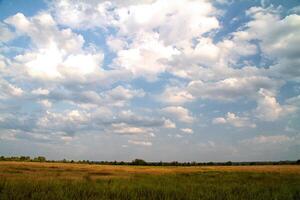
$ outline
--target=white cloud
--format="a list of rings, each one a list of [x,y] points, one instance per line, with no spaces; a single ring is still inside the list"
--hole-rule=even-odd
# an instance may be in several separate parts
[[[280,13],[280,9],[271,6],[267,8],[255,7],[250,8],[247,13],[253,19],[245,25],[245,29],[238,32],[234,35],[242,40],[247,41],[253,40],[255,39],[260,41],[259,45],[262,51],[263,55],[276,61],[276,64],[271,67],[271,71],[277,75],[277,76],[291,79],[299,81],[300,72],[298,67],[300,62],[298,55],[300,54],[300,52],[297,44],[300,42],[300,16],[296,14],[288,15],[281,19]],[[260,31],[266,27],[270,27],[264,31]]]
[[[0,40],[1,44],[3,42],[7,42],[14,39],[16,36],[16,34],[10,30],[6,24],[0,22]]]
[[[116,51],[117,57],[112,65],[114,69],[119,69],[131,72],[135,77],[142,76],[148,80],[155,80],[158,74],[165,72],[168,68],[167,62],[180,53],[178,49],[182,48],[193,39],[202,35],[219,27],[218,19],[214,16],[217,12],[210,2],[205,1],[201,2],[197,1],[179,0],[172,2],[172,5],[163,0],[142,2],[129,2],[121,4],[117,2],[100,2],[92,1],[88,2],[80,1],[74,4],[64,0],[56,1],[52,4],[55,19],[60,23],[75,28],[82,29],[100,27],[105,29],[108,27],[116,28],[117,32],[116,36],[108,36],[107,43],[112,50]],[[195,50],[198,58],[209,58],[212,54],[207,51],[202,51],[206,43],[207,49],[214,49],[210,39],[206,37],[207,43],[203,37]],[[205,53],[205,55],[199,55]]]
[[[127,43],[124,39],[120,38],[115,38],[111,36],[107,38],[106,42],[109,47],[111,50],[116,52],[120,50],[128,48],[128,44]]]
[[[161,102],[162,102],[173,105],[181,105],[187,102],[190,102],[194,100],[194,97],[187,91],[183,88],[176,86],[167,86],[161,95],[160,95],[156,98]]]
[[[214,118],[212,122],[214,124],[226,124],[227,122],[225,118],[221,117],[216,117],[218,118]]]
[[[82,36],[74,33],[69,29],[63,29],[59,30],[56,23],[52,17],[49,13],[42,12],[30,18],[26,17],[22,13],[18,13],[6,19],[5,18],[5,22],[12,26],[14,26],[20,34],[24,34],[29,36],[35,46],[41,49],[47,48],[51,46],[55,46],[59,49],[61,49],[68,52],[72,52],[80,50],[83,45],[84,41]]]
[[[138,32],[142,30],[151,31],[154,29],[158,29],[163,40],[167,43],[176,43],[179,41],[193,38],[211,30],[219,26],[217,19],[212,16],[215,10],[211,4],[207,2],[180,0],[173,1],[171,6],[167,1],[159,0],[151,4],[130,6],[117,9],[116,12],[119,17],[118,25],[122,34],[130,34]]]
[[[50,93],[48,89],[38,88],[33,90],[32,89],[31,93],[37,95],[48,95]]]
[[[126,105],[131,99],[138,97],[140,97],[140,98],[145,96],[145,92],[141,89],[134,90],[134,89],[124,87],[119,85],[119,86],[116,87],[108,91],[102,93],[103,98],[106,103],[106,104],[110,105],[119,106],[121,107]]]
[[[134,76],[141,76],[149,80],[154,80],[158,74],[164,72],[167,68],[167,61],[172,58],[172,56],[180,53],[176,49],[171,46],[165,46],[161,40],[159,40],[159,35],[156,33],[147,33],[143,32],[138,34],[138,35],[134,40],[132,44],[131,43],[127,49],[118,50],[117,54],[117,58],[114,59],[113,66],[116,69],[122,69],[130,71]]]
[[[180,106],[171,106],[163,108],[160,110],[165,114],[171,118],[177,119],[178,120],[182,122],[189,123],[195,122],[193,121],[196,120],[192,117],[188,109],[185,108]]]
[[[165,119],[164,123],[164,127],[167,128],[176,128],[176,124],[169,119]]]
[[[225,118],[222,117],[214,118],[212,122],[214,124],[229,124],[235,127],[242,128],[242,127],[255,128],[256,126],[257,125],[252,122],[251,122],[249,118],[245,117],[240,117],[233,113],[229,112],[228,112]]]
[[[277,102],[276,98],[273,93],[267,90],[263,89],[262,88],[259,92],[259,96],[257,102],[257,107],[255,111],[256,114],[259,119],[265,121],[272,121],[276,120],[281,117],[285,116],[290,113],[292,113],[296,111],[296,107],[291,105],[281,105]]]
[[[110,98],[111,99],[120,100],[124,100],[131,99],[135,97],[144,97],[145,93],[142,89],[136,90],[131,90],[122,86],[118,86],[114,88],[106,93]]]
[[[3,79],[0,79],[0,99],[8,99],[12,97],[18,97],[23,96],[21,95],[25,92],[22,89],[22,88],[16,86],[10,83]]]
[[[21,12],[6,19],[5,22],[15,27],[19,33],[29,36],[33,44],[33,49],[22,54],[16,56],[15,60],[19,64],[19,68],[23,68],[25,65],[25,70],[30,77],[48,80],[52,79],[57,80],[66,79],[64,80],[84,79],[87,75],[99,76],[103,58],[103,52],[90,52],[84,49],[83,46],[85,41],[81,35],[73,33],[71,29],[59,29],[55,21],[49,13],[44,12],[29,18],[24,16]]]
[[[66,74],[66,76],[78,75],[86,75],[94,73],[98,71],[101,65],[103,58],[103,54],[101,53],[97,53],[99,54],[81,54],[71,55],[66,58],[66,59],[62,64],[63,68],[58,70],[63,71],[63,74]]]
[[[41,100],[37,102],[39,103],[46,108],[48,108],[52,107],[52,104],[49,100],[45,99],[46,100]]]
[[[192,129],[188,128],[183,128],[180,130],[186,134],[193,134],[194,132]]]
[[[191,81],[188,86],[188,90],[194,97],[206,99],[211,99],[225,101],[229,101],[238,99],[242,97],[248,97],[252,98],[256,97],[258,92],[260,88],[265,88],[274,91],[281,85],[281,81],[280,81],[266,77],[258,76],[235,78],[229,78],[216,82],[208,82],[208,83],[201,81]]]
[[[263,144],[261,145],[268,144],[278,144],[288,142],[292,140],[293,139],[286,135],[259,135],[259,136],[241,141],[241,143],[245,144],[254,145]]]
[[[79,1],[73,2],[65,0],[57,0],[52,2],[52,10],[57,21],[61,24],[77,29],[88,29],[97,27],[101,27],[109,25],[114,18],[113,14],[108,11],[113,8],[112,3],[108,1],[103,2],[95,1]]]
[[[136,145],[145,146],[152,146],[152,142],[147,141],[133,140],[128,140],[128,143]]]
[[[150,129],[148,129],[141,127],[137,127],[131,126],[125,123],[119,123],[117,124],[112,124],[112,129],[114,133],[125,135],[132,135],[143,134],[147,134],[149,130]]]
[[[87,124],[91,121],[91,115],[88,113],[83,111],[75,110],[67,110],[69,111],[59,112],[54,112],[46,111],[43,116],[38,119],[37,122],[37,127],[43,130],[52,131],[61,131],[67,133],[72,134],[85,128]]]

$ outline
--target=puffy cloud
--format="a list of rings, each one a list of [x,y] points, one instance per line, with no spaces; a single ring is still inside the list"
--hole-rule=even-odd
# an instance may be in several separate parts
[[[116,52],[120,50],[128,48],[128,45],[125,39],[116,37],[114,37],[111,36],[107,38],[106,42],[109,47],[111,50]]]
[[[195,122],[194,121],[195,119],[191,115],[188,109],[185,108],[180,106],[171,106],[163,108],[160,110],[165,114],[171,118],[177,119],[178,120],[182,122],[189,123]]]
[[[140,127],[129,126],[128,124],[124,123],[120,123],[116,124],[112,124],[112,129],[114,133],[125,135],[129,135],[144,134],[148,133],[149,129],[144,128]]]
[[[118,113],[117,117],[114,121],[116,122],[114,123],[125,123],[133,126],[144,127],[164,127],[166,122],[164,121],[167,121],[163,118],[161,119],[158,117],[152,117],[145,115],[141,115],[134,112],[130,110],[123,110],[119,113]]]
[[[88,29],[97,27],[101,27],[109,25],[114,18],[113,14],[109,12],[113,7],[112,3],[108,1],[103,2],[95,1],[91,1],[87,2],[85,1],[81,1],[73,2],[65,0],[57,0],[52,2],[51,7],[52,5],[52,10],[57,21],[61,24],[66,25],[73,28],[80,29]]]
[[[234,35],[242,40],[254,40],[256,39],[260,41],[259,44],[263,54],[267,57],[276,60],[276,64],[272,66],[271,70],[278,76],[286,78],[292,78],[298,81],[300,73],[298,67],[300,62],[298,55],[300,54],[299,49],[297,45],[300,40],[300,16],[296,14],[292,14],[288,15],[283,18],[280,17],[280,10],[275,8],[271,6],[267,8],[255,7],[250,8],[247,13],[253,19],[245,25],[245,29],[238,32]],[[264,27],[269,27],[266,31],[261,31]],[[268,25],[272,24],[272,26]]]
[[[55,47],[50,47],[48,48],[39,50],[35,52],[25,53],[27,54],[17,56],[16,61],[21,65],[25,65],[28,75],[34,78],[38,78],[42,80],[74,80],[75,78],[84,80],[84,78],[90,76],[94,74],[101,73],[100,67],[102,63],[103,57],[103,53],[93,54],[88,53],[84,54],[71,54],[65,57],[63,52]]]
[[[176,86],[167,86],[163,92],[163,93],[158,96],[157,99],[158,101],[163,102],[167,104],[177,105],[181,105],[187,102],[190,102],[194,100],[194,97],[187,91],[183,88]]]
[[[167,61],[172,58],[172,56],[180,53],[176,49],[171,46],[165,46],[162,41],[159,40],[159,35],[156,33],[146,33],[142,32],[134,40],[132,44],[130,44],[128,48],[117,51],[117,56],[114,60],[113,67],[117,69],[122,69],[129,70],[135,76],[141,76],[149,80],[155,79],[158,74],[164,72],[167,67]]]
[[[33,44],[33,49],[15,57],[16,64],[18,64],[20,69],[25,65],[25,71],[30,77],[37,78],[44,80],[62,80],[87,79],[88,76],[100,76],[101,72],[101,67],[103,59],[103,53],[99,52],[90,52],[89,50],[85,50],[83,47],[85,41],[81,35],[73,33],[71,29],[59,29],[55,21],[49,13],[44,12],[29,18],[20,13],[17,14],[6,19],[5,22],[15,27],[17,31],[30,37]]]
[[[13,31],[12,32],[6,24],[0,22],[0,42],[7,42],[15,38],[16,36],[16,35]]]
[[[194,132],[192,129],[188,128],[183,128],[180,130],[186,134],[193,134]]]
[[[225,118],[221,117],[216,117],[218,118],[214,118],[212,122],[214,124],[226,124],[227,122],[227,120]]]
[[[256,124],[255,124],[248,119],[250,118],[244,117],[240,117],[233,113],[229,112],[228,112],[225,118],[222,117],[214,118],[212,122],[214,124],[229,124],[235,127],[242,128],[242,127],[255,128],[256,126]]]
[[[238,99],[242,97],[248,97],[252,98],[256,97],[258,92],[260,88],[265,88],[274,91],[281,85],[281,81],[275,79],[271,79],[267,77],[254,76],[252,77],[233,78],[229,78],[216,82],[208,82],[208,83],[201,81],[193,81],[189,83],[188,87],[188,91],[194,96],[199,98],[208,99],[212,99],[224,101],[229,101]]]
[[[50,93],[48,89],[38,88],[31,91],[31,93],[35,95],[48,95]]]
[[[68,90],[69,89],[55,89],[50,92],[48,96],[44,97],[47,98],[52,99],[58,101],[67,101],[71,102],[75,104],[91,104],[98,105],[115,106],[122,107],[127,105],[131,99],[138,97],[143,97],[144,95],[144,91],[140,89],[136,90],[124,87],[125,86],[117,86],[117,87],[99,92],[92,90],[81,91],[81,90],[77,91],[76,89],[72,88]]]
[[[61,49],[68,52],[72,52],[80,50],[84,42],[83,37],[72,32],[71,29],[65,29],[59,30],[55,21],[49,13],[42,12],[30,18],[28,18],[21,13],[18,13],[10,17],[5,20],[6,23],[15,27],[17,31],[30,37],[35,46],[42,48],[47,48],[50,46],[55,46],[59,49]]]
[[[257,145],[262,144],[260,145],[271,144],[276,144],[285,143],[290,141],[293,140],[292,138],[286,135],[260,135],[253,138],[249,139],[248,139],[241,141],[241,143],[246,144],[253,145]]]
[[[152,142],[147,141],[133,140],[128,140],[128,143],[136,145],[145,146],[152,146]]]
[[[169,119],[166,119],[164,122],[164,127],[167,128],[176,128],[176,124]]]
[[[116,101],[126,101],[131,99],[135,97],[144,97],[145,93],[142,89],[137,90],[133,90],[126,88],[122,86],[118,86],[105,93],[104,96],[109,99],[109,101],[113,102]]]
[[[45,115],[38,119],[37,124],[38,127],[49,131],[62,131],[69,134],[73,134],[77,132],[78,131],[82,130],[87,127],[88,122],[90,121],[90,117],[91,117],[89,113],[82,111],[75,110],[71,110],[69,111],[65,111],[61,113],[58,113],[46,111]]]
[[[172,5],[162,0],[153,2],[152,4],[139,5],[135,5],[121,8],[116,10],[117,16],[119,17],[118,24],[121,34],[130,34],[140,32],[141,30],[146,31],[158,30],[162,39],[168,44],[173,43],[177,43],[183,40],[191,39],[211,30],[219,27],[218,20],[212,16],[216,11],[212,5],[208,2],[204,2],[184,0],[179,0],[173,1]]]
[[[46,108],[50,108],[52,105],[52,104],[49,100],[45,99],[46,100],[41,100],[37,102],[39,103]]]
[[[12,97],[19,97],[24,93],[22,89],[22,88],[16,86],[10,83],[3,79],[0,79],[0,99],[8,99]]]
[[[264,121],[272,121],[276,120],[281,117],[293,112],[296,110],[296,107],[291,105],[281,105],[277,102],[276,98],[273,93],[267,90],[263,89],[262,88],[259,92],[259,96],[257,102],[257,107],[255,111],[255,112],[258,118]]]

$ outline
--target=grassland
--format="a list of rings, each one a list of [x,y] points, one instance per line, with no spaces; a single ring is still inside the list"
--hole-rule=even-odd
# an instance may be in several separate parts
[[[168,199],[173,200],[180,199],[184,200],[189,199],[212,199],[216,200],[227,199],[260,200],[265,199],[300,200],[300,166],[295,165],[265,166],[216,166],[194,167],[171,167],[127,166],[119,166],[76,164],[51,163],[15,162],[0,162],[0,199],[51,199],[55,200],[64,199],[126,199],[130,200],[141,199]]]

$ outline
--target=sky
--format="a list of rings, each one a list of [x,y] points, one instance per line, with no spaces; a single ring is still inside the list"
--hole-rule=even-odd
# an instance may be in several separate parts
[[[259,161],[296,160],[300,158],[300,2],[296,0],[171,0],[86,1],[48,0],[0,0],[0,155],[11,156],[16,155],[45,156],[49,159],[128,161],[139,158],[149,161]]]

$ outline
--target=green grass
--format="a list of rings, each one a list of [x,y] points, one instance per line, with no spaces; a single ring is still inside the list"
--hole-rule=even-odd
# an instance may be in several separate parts
[[[300,200],[300,176],[296,174],[264,173],[249,172],[211,172],[203,172],[183,174],[150,175],[142,174],[134,175],[129,178],[93,179],[87,174],[82,180],[65,180],[52,178],[39,180],[31,178],[29,179],[9,179],[0,178],[0,200],[13,199],[15,200],[20,199],[51,199],[55,200],[66,199],[122,199],[134,200],[137,199],[174,200],[178,199],[187,200],[191,199],[236,200],[266,200],[270,199],[275,200]]]

